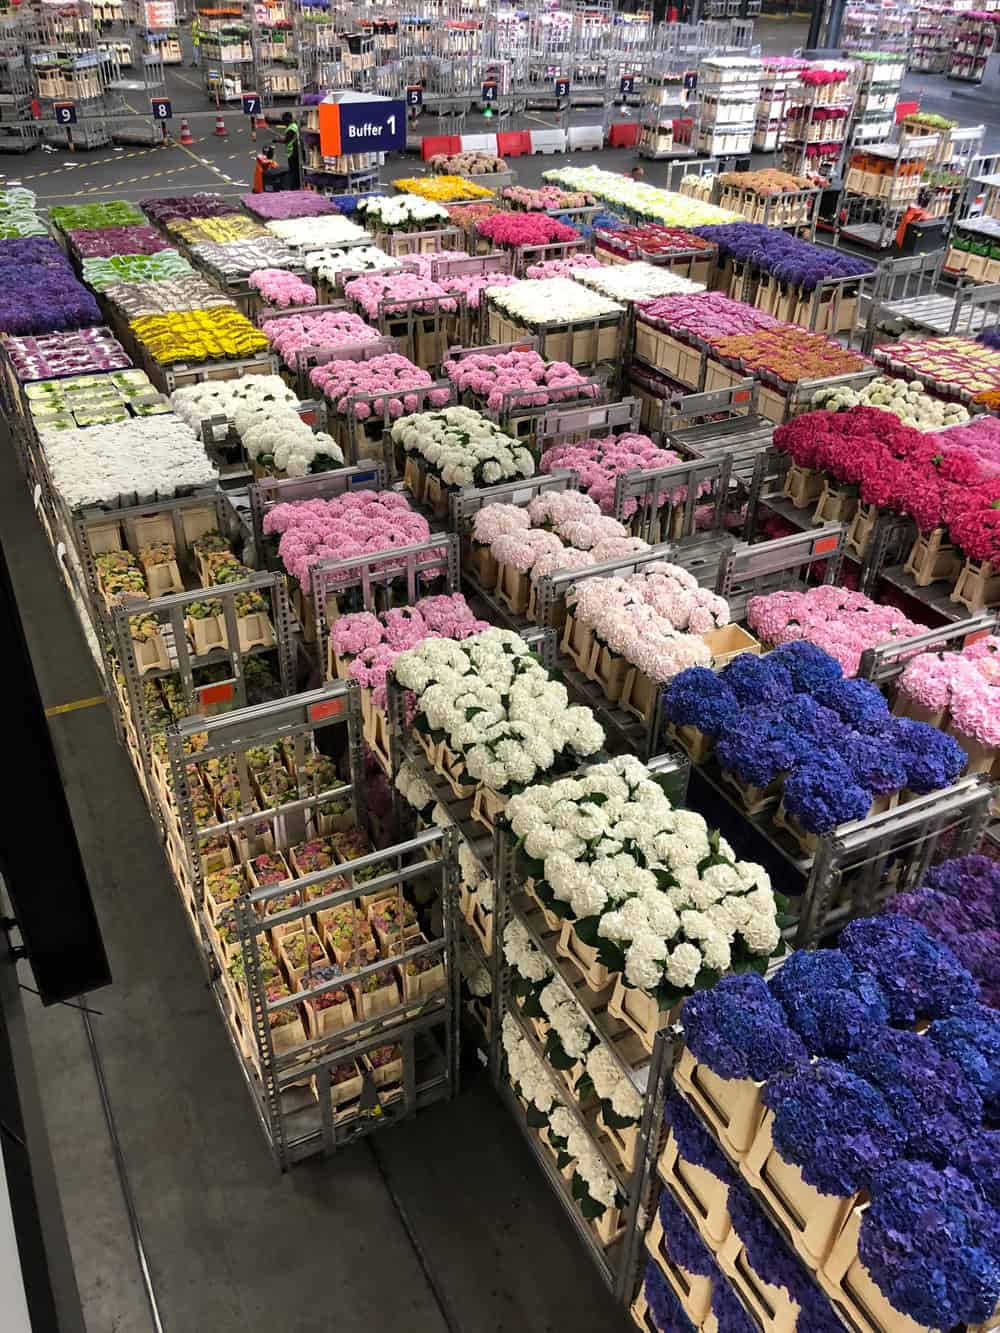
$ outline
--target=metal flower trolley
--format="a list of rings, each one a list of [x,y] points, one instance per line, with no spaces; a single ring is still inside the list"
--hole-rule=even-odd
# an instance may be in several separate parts
[[[441,828],[428,829],[401,844],[291,878],[296,850],[340,818],[349,828],[364,826],[359,695],[354,682],[336,682],[307,694],[210,718],[193,718],[168,731],[168,745],[183,853],[175,873],[206,959],[213,990],[274,1158],[282,1169],[313,1154],[331,1152],[346,1142],[412,1115],[423,1106],[455,1094],[458,1077],[454,835]],[[419,881],[434,884],[442,903],[442,933],[431,940],[411,929],[403,910],[403,889]],[[260,751],[278,751],[294,769],[296,786],[267,809],[256,808],[265,778],[258,776]],[[345,730],[352,782],[323,790],[309,780],[318,754]],[[235,781],[238,813],[224,820],[198,812],[194,793],[222,770]],[[206,860],[224,839],[241,854],[231,868],[240,892],[224,899]],[[268,865],[285,866],[288,875],[261,876],[261,845]],[[337,1002],[322,1002],[331,991]]]

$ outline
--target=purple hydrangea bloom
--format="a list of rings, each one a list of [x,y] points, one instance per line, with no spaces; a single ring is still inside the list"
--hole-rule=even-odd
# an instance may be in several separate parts
[[[964,934],[975,929],[958,898],[927,887],[921,887],[912,892],[899,894],[888,900],[883,910],[888,914],[904,916],[921,923],[935,937],[954,949],[955,942]]]
[[[849,821],[863,819],[868,813],[872,803],[871,792],[855,783],[849,768],[834,751],[821,751],[815,758],[795,769],[785,780],[783,795],[785,811],[796,818],[807,831],[817,834],[824,834]]]
[[[679,726],[691,725],[714,737],[740,712],[740,705],[734,693],[719,675],[707,668],[696,667],[680,672],[671,680],[665,699],[665,711],[667,718]]]
[[[694,1333],[694,1327],[682,1307],[678,1298],[657,1263],[651,1258],[647,1260],[644,1277],[644,1291],[650,1316],[655,1327],[662,1333]]]
[[[731,1183],[736,1177],[733,1168],[684,1097],[675,1090],[667,1098],[664,1109],[664,1119],[673,1131],[680,1157],[686,1162],[709,1171],[724,1182]]]
[[[912,1032],[885,1028],[851,1053],[847,1060],[848,1068],[879,1089],[908,1133],[908,1156],[928,1159],[939,1165],[947,1165],[953,1146],[982,1125],[983,1100],[956,1060],[946,1056],[924,1037]]]
[[[716,1321],[718,1333],[757,1333],[757,1325],[750,1317],[728,1281],[728,1279],[713,1283],[711,1291],[711,1309]]]
[[[965,1076],[982,1097],[987,1114],[992,1120],[1000,1120],[1000,1011],[980,1004],[971,1004],[946,1018],[937,1020],[931,1024],[927,1032],[927,1039],[945,1056],[955,1061],[961,1068]]]
[[[927,793],[949,785],[956,781],[967,764],[967,754],[953,737],[925,723],[905,718],[893,718],[884,736],[896,745],[907,770],[907,787],[917,794]]]
[[[888,1000],[891,1022],[912,1023],[918,1018],[941,1018],[960,1007],[978,1001],[978,988],[973,977],[946,945],[937,940],[919,923],[903,916],[882,915],[850,922],[841,935],[841,947],[856,965],[872,973],[880,984]]]
[[[969,855],[945,861],[933,867],[925,876],[924,885],[958,898],[970,919],[977,927],[988,928],[1000,926],[1000,863],[982,855]]]
[[[748,972],[724,977],[711,989],[695,992],[684,1004],[680,1017],[686,1041],[694,1056],[721,1078],[764,1080],[781,1071],[790,1069],[809,1060],[806,1048],[790,1027],[782,1009],[757,973]]]
[[[659,1204],[659,1216],[663,1227],[665,1247],[672,1260],[690,1273],[703,1277],[713,1277],[721,1281],[713,1256],[668,1187],[663,1188]]]
[[[880,987],[871,975],[856,967],[840,950],[823,949],[812,952],[801,950],[793,953],[768,984],[771,992],[782,1006],[792,1028],[803,1040],[811,1054],[840,1058],[868,1042],[887,1021],[888,1009]]]
[[[864,733],[879,732],[891,717],[886,699],[879,688],[869,681],[857,679],[842,679],[824,686],[817,695],[818,702],[837,713],[841,720],[855,731]]]
[[[885,732],[872,734],[846,730],[837,740],[837,753],[847,767],[855,784],[876,795],[897,791],[906,786],[908,771],[903,754],[887,740]]]
[[[996,1208],[1000,1208],[1000,1129],[974,1131],[954,1146],[949,1164],[976,1185],[982,1195]]]
[[[740,780],[764,788],[781,774],[789,772],[807,757],[811,749],[808,741],[790,727],[781,710],[749,707],[737,714],[725,727],[717,741],[716,754],[719,764],[736,775]]]
[[[799,1166],[804,1179],[822,1193],[848,1197],[867,1185],[877,1173],[900,1155],[906,1144],[906,1132],[880,1092],[864,1080],[830,1060],[820,1059],[812,1064],[768,1079],[763,1095],[764,1103],[774,1111],[773,1142],[784,1159]]]
[[[960,1323],[976,1324],[988,1319],[1000,1298],[1000,1215],[968,1179],[950,1167],[937,1171],[922,1163],[902,1161],[890,1165],[872,1183],[872,1200],[861,1221],[858,1254],[878,1286],[894,1307],[920,1324],[945,1329]]]
[[[749,653],[740,653],[726,665],[721,673],[721,678],[736,696],[739,703],[744,706],[768,703],[779,704],[794,693],[791,674],[775,660],[776,654],[772,652],[761,658]]]
[[[843,673],[840,663],[821,649],[805,640],[793,640],[780,645],[767,656],[777,658],[777,664],[787,669],[792,678],[795,689],[807,694],[816,695],[825,687],[829,687],[842,679]]]

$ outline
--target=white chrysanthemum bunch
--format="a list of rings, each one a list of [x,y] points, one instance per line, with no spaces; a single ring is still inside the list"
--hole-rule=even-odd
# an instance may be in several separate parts
[[[562,322],[593,319],[606,315],[624,312],[624,307],[582,286],[578,282],[562,277],[541,279],[525,279],[510,287],[492,289],[490,295],[495,304],[519,323],[527,325],[543,324],[555,320]]]
[[[424,779],[413,764],[405,760],[395,778],[395,785],[402,795],[414,809],[420,812],[426,809],[434,800],[433,793]]]
[[[207,457],[204,446],[187,423],[171,412],[117,423],[70,429],[42,429],[39,433],[54,486],[70,508],[94,504],[145,503],[185,493],[186,489],[217,482],[217,470]]]
[[[597,1045],[587,1055],[585,1066],[598,1099],[610,1107],[615,1117],[637,1124],[642,1115],[643,1103],[640,1093],[611,1053],[604,1045]]]
[[[577,269],[572,272],[573,280],[616,301],[649,301],[663,296],[696,294],[704,290],[704,285],[676,275],[668,268],[639,261],[629,263]]]
[[[362,199],[358,204],[357,213],[367,224],[371,224],[376,231],[416,230],[423,226],[451,222],[447,210],[435,203],[414,195],[404,194],[397,196],[374,196]]]
[[[505,811],[525,856],[542,872],[533,871],[537,888],[568,906],[577,922],[588,921],[587,943],[602,942],[629,985],[648,992],[677,993],[692,989],[702,969],[720,974],[749,956],[769,957],[781,943],[776,904],[767,873],[756,863],[738,861],[726,840],[710,832],[702,816],[675,807],[640,760],[626,755],[596,766],[583,776],[563,778],[512,797]]]
[[[557,1103],[551,1080],[544,1063],[521,1032],[517,1023],[509,1014],[504,1017],[502,1027],[502,1040],[511,1081],[524,1100],[534,1105],[543,1115],[547,1115]]]
[[[280,377],[248,375],[231,380],[208,381],[182,387],[171,395],[171,404],[176,412],[200,435],[204,424],[219,417],[218,425],[213,427],[214,437],[224,439],[231,425],[252,459],[293,476],[304,476],[315,470],[325,470],[332,463],[344,463],[341,447],[326,433],[313,431],[300,417],[297,410],[298,399]]]
[[[529,784],[561,762],[571,765],[601,749],[605,734],[588,707],[571,706],[566,688],[552,679],[517,634],[495,628],[461,641],[429,640],[397,656],[392,669],[400,685],[416,694],[417,717],[433,732],[443,733],[451,750],[463,754],[468,775],[500,793]]]
[[[452,406],[439,411],[416,413],[401,417],[392,427],[392,440],[401,444],[406,452],[416,454],[448,485],[459,487],[484,486],[535,474],[535,463],[531,453],[482,414],[468,407]]]
[[[343,215],[335,214],[269,221],[265,224],[268,231],[291,249],[303,249],[311,251],[363,242],[367,238],[364,229]]]

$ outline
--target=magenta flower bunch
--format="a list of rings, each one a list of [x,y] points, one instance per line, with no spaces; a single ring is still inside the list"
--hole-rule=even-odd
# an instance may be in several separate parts
[[[636,470],[649,471],[681,462],[680,456],[673,451],[660,448],[647,435],[628,433],[617,437],[591,438],[555,446],[543,453],[538,469],[544,474],[559,469],[571,469],[577,472],[580,485],[605,514],[614,509],[615,481],[619,474]],[[626,501],[625,516],[630,517],[636,511],[638,501],[631,499]],[[664,492],[660,500],[661,505],[673,497]]]
[[[411,510],[405,497],[394,491],[361,491],[345,493],[330,501],[314,500],[277,504],[264,518],[264,532],[280,534],[278,554],[287,572],[298,579],[304,590],[309,590],[309,571],[317,562],[362,556],[422,542],[431,535],[427,520]],[[387,571],[397,567],[399,563],[388,559],[377,567]]]
[[[282,220],[339,213],[337,206],[329,198],[308,190],[296,190],[243,195],[240,201],[249,212],[265,221]]]
[[[265,322],[261,327],[273,350],[291,367],[297,367],[299,355],[305,350],[324,349],[354,345],[375,340],[381,336],[378,331],[363,321],[356,313],[344,309],[299,315]]]
[[[291,306],[316,305],[316,290],[296,275],[279,269],[260,269],[251,273],[248,280],[250,287],[258,291],[266,302],[280,308],[287,308]]]
[[[420,399],[408,390],[427,389],[433,384],[432,376],[400,354],[388,354],[365,361],[333,360],[310,371],[310,380],[341,413],[348,412],[348,400],[357,395],[388,395],[388,414],[394,418],[418,411],[421,405]],[[426,398],[434,406],[444,406],[450,397],[448,389],[433,390]],[[368,403],[361,402],[350,405],[351,414],[360,419],[367,419],[373,411]]]
[[[531,392],[517,398],[514,405],[520,407],[539,407],[551,402],[597,395],[598,387],[587,384],[581,373],[568,363],[547,361],[534,350],[492,354],[487,351],[444,363],[443,370],[459,392],[467,390],[485,401],[489,409],[501,408],[506,394]]]
[[[384,274],[373,274],[354,279],[344,285],[345,296],[359,305],[369,318],[374,319],[400,311],[404,304],[419,303],[413,308],[423,311],[443,310],[454,313],[458,303],[452,299],[438,301],[437,298],[447,298],[448,292],[440,284],[410,272]]]
[[[416,646],[429,638],[461,640],[489,629],[490,623],[477,619],[462,594],[430,596],[419,600],[414,607],[396,608],[376,616],[366,612],[341,616],[334,624],[329,635],[333,651],[341,656],[355,655],[348,669],[361,686],[372,690],[374,706],[381,709],[386,705],[386,677],[399,653]]]
[[[839,662],[846,676],[856,676],[862,654],[866,649],[888,641],[921,633],[924,627],[910,620],[895,607],[876,604],[864,594],[831,585],[821,585],[802,592],[781,591],[749,599],[747,614],[748,624],[766,643],[778,644],[798,639],[804,639],[822,648]]]

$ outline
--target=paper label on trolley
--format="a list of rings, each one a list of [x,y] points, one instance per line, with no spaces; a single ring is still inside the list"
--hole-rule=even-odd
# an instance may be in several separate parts
[[[343,714],[345,707],[345,699],[340,697],[323,701],[309,706],[308,711],[308,720],[315,723]]]
[[[533,497],[534,493],[531,488],[525,488],[514,492],[511,498],[511,503],[516,505],[521,504],[527,504]]]
[[[992,631],[988,627],[971,633],[964,638],[963,643],[963,649],[968,647],[985,638],[989,637]]]
[[[36,483],[33,493],[33,502],[37,510],[41,507],[42,489],[41,485]]]
[[[197,692],[200,706],[204,709],[223,703],[231,702],[235,692],[235,680],[230,680],[222,682],[206,685],[199,688]]]
[[[833,552],[837,550],[839,543],[839,538],[832,536],[815,540],[812,546],[812,553],[815,555],[821,555]]]
[[[64,543],[60,541],[56,547],[56,552],[57,560],[61,562],[63,561],[66,554],[66,547]]]

